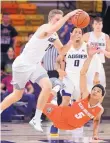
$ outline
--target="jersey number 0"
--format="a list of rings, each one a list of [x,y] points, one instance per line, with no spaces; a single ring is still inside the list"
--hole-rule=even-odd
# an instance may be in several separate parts
[[[79,60],[75,60],[74,62],[74,66],[79,66]]]

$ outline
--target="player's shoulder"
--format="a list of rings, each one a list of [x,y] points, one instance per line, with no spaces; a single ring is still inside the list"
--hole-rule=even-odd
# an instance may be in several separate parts
[[[105,34],[106,39],[110,39],[109,35],[103,32],[102,33],[104,36]]]
[[[35,35],[36,35],[41,39],[46,38],[51,36],[53,34],[49,34],[49,36],[46,31],[47,29],[51,28],[51,25],[48,23],[41,25],[37,30],[35,33]]]
[[[45,28],[49,27],[49,24],[44,24],[40,26],[39,27],[37,30],[37,31],[41,30],[39,31],[44,30],[45,30]]]
[[[100,103],[99,105],[100,109],[101,109],[97,116],[93,119],[96,120],[100,120],[102,113],[103,115],[104,109]]]
[[[101,108],[100,114],[101,113],[105,112],[104,111],[104,109],[102,105],[102,104],[98,104],[100,105],[97,107]]]

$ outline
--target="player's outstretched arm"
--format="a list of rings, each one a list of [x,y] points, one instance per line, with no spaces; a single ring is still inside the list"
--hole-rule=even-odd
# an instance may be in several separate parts
[[[86,74],[88,70],[90,63],[92,59],[92,56],[91,56],[89,57],[88,57],[86,61],[85,61],[83,66],[80,72],[80,89],[81,97],[79,98],[83,99],[87,97],[88,95],[87,83],[87,79]]]
[[[97,115],[98,116],[94,118],[93,123],[93,139],[98,140],[98,131],[100,122],[101,116],[102,115],[104,111],[103,106],[101,112]]]
[[[78,9],[76,10],[75,10],[67,14],[57,22],[56,23],[52,25],[53,24],[46,24],[45,28],[43,28],[43,30],[39,37],[40,38],[45,38],[49,36],[55,32],[57,32],[65,23],[68,19],[75,15],[79,15],[82,11],[83,10]]]
[[[98,55],[96,54],[95,54],[91,62],[91,70],[95,71],[94,80],[93,78],[93,83],[94,85],[100,83],[99,76],[100,71],[102,63],[101,65],[101,61]]]
[[[59,79],[61,79],[62,80],[65,75],[66,77],[66,72],[64,71],[65,67],[65,64],[64,57],[65,56],[59,55],[56,61],[55,68],[55,70],[57,70],[59,74]]]
[[[97,49],[92,47],[93,46],[90,46],[88,51],[88,55],[89,55],[85,62],[84,63],[84,64],[80,72],[80,87],[81,95],[82,97],[80,98],[85,98],[86,97],[88,92],[87,85],[87,80],[86,75],[90,65],[92,59],[94,55],[94,54],[98,53],[98,50]]]
[[[58,37],[54,42],[54,45],[56,49],[57,49],[59,54],[63,56],[67,54],[68,50],[72,47],[71,46],[72,43],[70,39],[67,44],[63,45]]]
[[[70,48],[71,48],[73,36],[75,35],[71,34],[70,39],[67,44],[63,45],[60,40],[58,36],[57,37],[57,38],[54,42],[54,47],[58,50],[59,54],[65,56]]]

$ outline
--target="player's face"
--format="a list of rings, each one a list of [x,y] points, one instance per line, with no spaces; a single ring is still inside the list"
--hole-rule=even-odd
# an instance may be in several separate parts
[[[102,90],[100,88],[96,87],[92,89],[91,94],[91,98],[99,100],[102,98]]]
[[[72,33],[71,38],[72,36],[72,40],[79,41],[81,40],[82,36],[82,30],[79,28],[75,28]]]
[[[56,14],[51,20],[53,24],[54,22],[54,24],[58,21],[63,17],[61,14]]]
[[[93,30],[97,32],[101,32],[103,27],[103,23],[101,22],[94,21],[93,26]]]

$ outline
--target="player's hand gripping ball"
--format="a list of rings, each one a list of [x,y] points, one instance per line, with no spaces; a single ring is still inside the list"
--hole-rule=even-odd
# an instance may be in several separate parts
[[[83,11],[81,13],[77,15],[77,14],[72,17],[71,20],[72,18],[72,22],[76,27],[80,28],[84,28],[87,27],[90,22],[90,18],[87,12]]]

